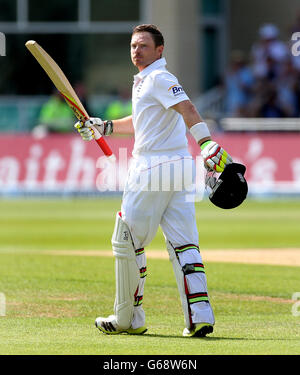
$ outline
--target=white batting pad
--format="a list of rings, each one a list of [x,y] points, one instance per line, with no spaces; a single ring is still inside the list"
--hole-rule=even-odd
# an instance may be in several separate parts
[[[170,260],[172,263],[182,305],[186,327],[190,330],[194,323],[207,323],[214,324],[214,315],[209,300],[207,290],[207,283],[204,268],[198,246],[191,244],[176,248],[173,247],[170,242],[166,239],[167,250],[168,250]]]
[[[169,255],[169,258],[172,264],[177,285],[184,315],[185,324],[188,329],[192,328],[191,327],[191,323],[190,319],[189,308],[186,296],[185,288],[184,283],[184,274],[182,270],[182,268],[176,257],[175,251],[171,245],[168,240],[166,240],[166,244]]]
[[[130,327],[133,319],[134,304],[135,296],[139,284],[140,276],[140,272],[136,260],[135,250],[134,249],[130,232],[128,227],[121,217],[119,212],[117,212],[115,226],[112,238],[112,243],[113,253],[115,257],[116,289],[116,295],[114,307],[114,310],[116,317],[117,324],[119,329],[126,329]]]

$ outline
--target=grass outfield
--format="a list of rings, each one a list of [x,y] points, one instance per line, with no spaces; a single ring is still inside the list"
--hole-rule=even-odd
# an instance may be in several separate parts
[[[141,337],[123,335],[111,337],[101,334],[94,326],[94,319],[99,315],[111,314],[114,300],[114,258],[100,256],[50,255],[48,250],[94,250],[105,251],[110,250],[110,240],[114,224],[114,216],[120,205],[120,199],[27,200],[0,201],[0,291],[6,295],[6,316],[0,318],[0,354],[219,354],[300,354],[300,316],[292,315],[292,293],[300,292],[299,267],[212,262],[205,262],[210,295],[216,318],[215,333],[204,339],[182,338],[183,316],[172,267],[168,260],[149,258],[144,303],[147,319],[148,332]],[[208,202],[196,203],[201,249],[283,248],[300,248],[299,226],[300,218],[300,201],[266,201],[257,202],[249,200],[239,208],[231,211],[217,209]],[[165,250],[163,236],[160,230],[147,251]]]

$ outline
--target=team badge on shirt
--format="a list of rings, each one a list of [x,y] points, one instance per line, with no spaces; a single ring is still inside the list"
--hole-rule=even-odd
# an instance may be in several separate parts
[[[184,91],[182,87],[183,86],[177,85],[179,84],[175,84],[171,86],[170,86],[168,90],[168,91],[172,91],[173,95],[176,96],[177,96],[184,93]]]

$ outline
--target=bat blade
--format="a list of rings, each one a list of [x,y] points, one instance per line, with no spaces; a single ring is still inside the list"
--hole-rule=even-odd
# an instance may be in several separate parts
[[[61,69],[58,65],[53,59],[35,40],[30,40],[25,43],[25,45],[27,48],[35,58],[61,94],[63,96],[67,103],[73,111],[77,119],[84,122],[89,119],[89,116],[73,88],[65,75]],[[99,137],[101,138],[96,141],[106,156],[114,157],[110,148],[107,144],[103,137]]]

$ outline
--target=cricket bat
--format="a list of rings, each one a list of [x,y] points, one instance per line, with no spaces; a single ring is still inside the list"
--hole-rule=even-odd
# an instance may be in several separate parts
[[[61,69],[48,53],[34,40],[30,40],[25,43],[25,45],[32,54],[44,70],[67,103],[73,111],[78,120],[84,122],[88,120],[89,116],[82,104],[76,93],[70,83]],[[96,140],[97,143],[100,147],[105,155],[111,160],[115,160],[115,156],[112,152],[110,148],[102,136]]]

